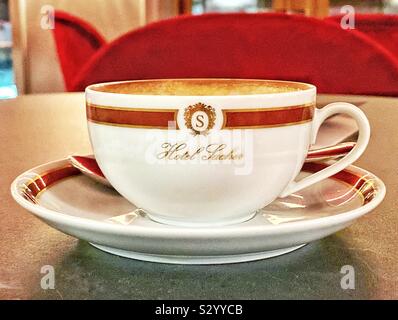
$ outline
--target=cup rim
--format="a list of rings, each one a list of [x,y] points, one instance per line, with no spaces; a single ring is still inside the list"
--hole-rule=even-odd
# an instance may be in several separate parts
[[[296,96],[302,94],[307,94],[312,92],[316,93],[316,87],[315,85],[303,82],[283,80],[261,79],[239,78],[171,78],[169,79],[163,78],[157,79],[127,80],[121,81],[103,82],[90,85],[86,87],[85,92],[87,94],[96,94],[100,95],[125,97],[156,98],[162,97],[163,98],[193,98],[202,99],[206,98],[215,99],[224,99],[226,98],[231,99],[257,97],[255,98],[264,97],[270,98],[275,97],[287,97]],[[96,90],[96,88],[106,86],[130,83],[163,82],[162,81],[210,81],[232,81],[261,82],[271,84],[286,84],[294,86],[298,89],[296,90],[285,92],[263,93],[244,94],[218,95],[182,95],[160,94],[145,94],[123,93],[104,91]]]

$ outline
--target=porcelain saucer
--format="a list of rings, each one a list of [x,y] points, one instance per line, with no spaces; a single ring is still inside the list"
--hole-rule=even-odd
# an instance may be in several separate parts
[[[165,225],[150,220],[143,211],[127,201],[112,189],[84,175],[77,169],[71,165],[67,158],[36,167],[22,174],[12,183],[11,190],[14,199],[23,207],[51,226],[65,233],[89,242],[94,246],[104,251],[124,257],[154,262],[188,264],[213,264],[242,262],[268,258],[291,252],[303,246],[307,243],[330,235],[350,225],[357,219],[374,209],[384,198],[386,189],[382,181],[371,173],[358,167],[351,166],[333,177],[286,198],[276,200],[270,205],[258,211],[254,218],[244,223],[222,227],[206,228],[190,228]],[[305,164],[299,178],[322,169],[329,164],[312,162]]]

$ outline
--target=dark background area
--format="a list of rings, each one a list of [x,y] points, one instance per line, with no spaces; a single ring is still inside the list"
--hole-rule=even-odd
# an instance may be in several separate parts
[[[0,20],[9,20],[8,4],[8,0],[0,0]]]

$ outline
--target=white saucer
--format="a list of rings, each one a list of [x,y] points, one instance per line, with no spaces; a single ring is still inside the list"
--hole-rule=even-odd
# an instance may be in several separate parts
[[[222,227],[206,228],[192,228],[168,226],[152,221],[140,210],[123,198],[115,191],[83,175],[69,163],[68,158],[39,166],[24,173],[15,179],[11,187],[12,196],[22,206],[56,229],[81,239],[88,241],[101,250],[125,257],[154,262],[188,264],[213,264],[242,262],[268,258],[291,252],[312,241],[320,239],[336,232],[350,225],[358,218],[374,209],[383,199],[386,191],[383,182],[374,175],[362,169],[352,166],[333,177],[284,199],[278,199],[268,206],[258,211],[254,218],[244,223]],[[316,163],[306,163],[301,178],[310,172],[320,171],[326,164]]]

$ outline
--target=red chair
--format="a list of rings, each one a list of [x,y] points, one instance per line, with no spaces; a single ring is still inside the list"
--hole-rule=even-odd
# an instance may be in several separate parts
[[[68,91],[73,90],[73,80],[80,70],[99,49],[106,44],[106,41],[102,35],[91,25],[85,21],[79,18],[62,11],[56,11],[55,16],[55,21],[54,36],[56,43],[57,50],[66,87]]]
[[[359,32],[342,30],[340,26],[317,19],[293,15],[260,13],[262,14],[214,14],[180,17],[155,23],[129,33],[101,48],[89,61],[74,80],[71,89],[78,91],[93,83],[108,81],[134,79],[212,77],[282,79],[309,82],[317,85],[319,92],[328,93],[387,95],[398,95],[398,62],[389,51]]]
[[[355,29],[360,31],[364,33],[376,41],[389,50],[398,58],[398,15],[370,14],[355,14]],[[330,22],[340,23],[343,16],[332,16],[325,19]]]

